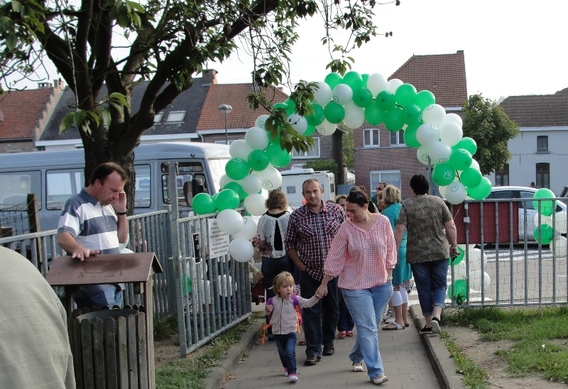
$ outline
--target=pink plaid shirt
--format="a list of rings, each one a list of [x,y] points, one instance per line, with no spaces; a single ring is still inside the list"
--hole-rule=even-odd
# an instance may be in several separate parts
[[[351,290],[367,289],[387,282],[387,269],[393,269],[397,262],[397,250],[393,232],[389,220],[379,213],[377,219],[370,230],[366,231],[358,227],[351,220],[346,220],[342,225],[334,238],[324,266],[325,274],[338,278],[338,287]]]

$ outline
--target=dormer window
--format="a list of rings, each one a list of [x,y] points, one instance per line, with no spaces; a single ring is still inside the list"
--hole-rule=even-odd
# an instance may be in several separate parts
[[[163,112],[159,112],[161,113],[156,114],[154,120],[154,124],[158,124],[162,121],[163,117]]]
[[[183,122],[186,112],[187,111],[171,111],[168,116],[167,118],[167,122]]]

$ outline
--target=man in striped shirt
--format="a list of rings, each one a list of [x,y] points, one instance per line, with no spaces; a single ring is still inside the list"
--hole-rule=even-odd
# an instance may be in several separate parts
[[[127,203],[124,188],[127,178],[125,171],[117,164],[108,162],[99,165],[94,171],[89,181],[89,186],[82,189],[80,193],[70,198],[66,203],[60,218],[58,228],[58,244],[73,258],[83,261],[90,257],[99,254],[119,254],[119,243],[125,243],[128,238]],[[98,285],[86,285],[76,288],[72,295],[79,308],[97,306],[122,306],[122,292],[123,286],[118,284],[102,284]]]
[[[285,244],[288,254],[300,271],[300,286],[302,296],[313,296],[319,286],[324,275],[324,261],[331,246],[331,242],[345,218],[345,214],[342,208],[333,202],[322,202],[322,187],[316,179],[307,179],[302,186],[302,192],[306,203],[291,214],[285,239]],[[320,361],[322,354],[328,356],[334,354],[334,347],[335,331],[339,315],[339,291],[337,287],[337,278],[328,282],[328,294],[312,307],[303,309],[303,322],[306,344],[306,366],[316,365]]]

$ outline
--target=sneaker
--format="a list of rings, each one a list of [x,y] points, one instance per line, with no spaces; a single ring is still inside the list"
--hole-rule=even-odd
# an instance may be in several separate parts
[[[432,320],[431,324],[432,326],[432,333],[436,334],[440,334],[441,330],[440,329],[440,319],[436,318],[438,317],[433,317]]]
[[[326,356],[330,356],[334,354],[335,350],[333,346],[324,346],[323,351],[323,355]]]
[[[317,364],[321,359],[321,357],[316,355],[308,355],[306,359],[304,364],[306,365],[304,366],[313,366]]]
[[[288,378],[290,383],[294,383],[298,381],[299,379],[297,375],[293,373],[291,374],[290,374]]]
[[[374,378],[370,380],[376,385],[380,385],[383,384],[383,383],[388,381],[388,380],[387,376],[383,375],[379,375],[381,376],[377,376]]]
[[[353,362],[352,365],[352,371],[355,372],[362,372],[364,371],[363,364],[362,362]]]
[[[288,377],[289,373],[288,375],[288,369],[286,368],[285,367],[283,375],[286,377]]]

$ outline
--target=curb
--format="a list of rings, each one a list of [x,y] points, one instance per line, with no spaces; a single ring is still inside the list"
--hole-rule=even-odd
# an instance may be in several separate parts
[[[242,360],[244,354],[255,346],[259,337],[260,332],[264,323],[264,318],[260,319],[252,319],[248,330],[242,334],[240,341],[229,349],[222,361],[212,369],[205,380],[205,387],[212,389],[222,389],[225,385],[227,375],[232,369],[236,365]]]
[[[441,389],[466,389],[462,380],[462,376],[457,373],[457,368],[444,343],[438,334],[420,334],[420,338],[428,356],[430,362],[440,385]],[[413,305],[408,308],[419,332],[424,325],[424,321],[422,316],[422,312],[419,305]]]

